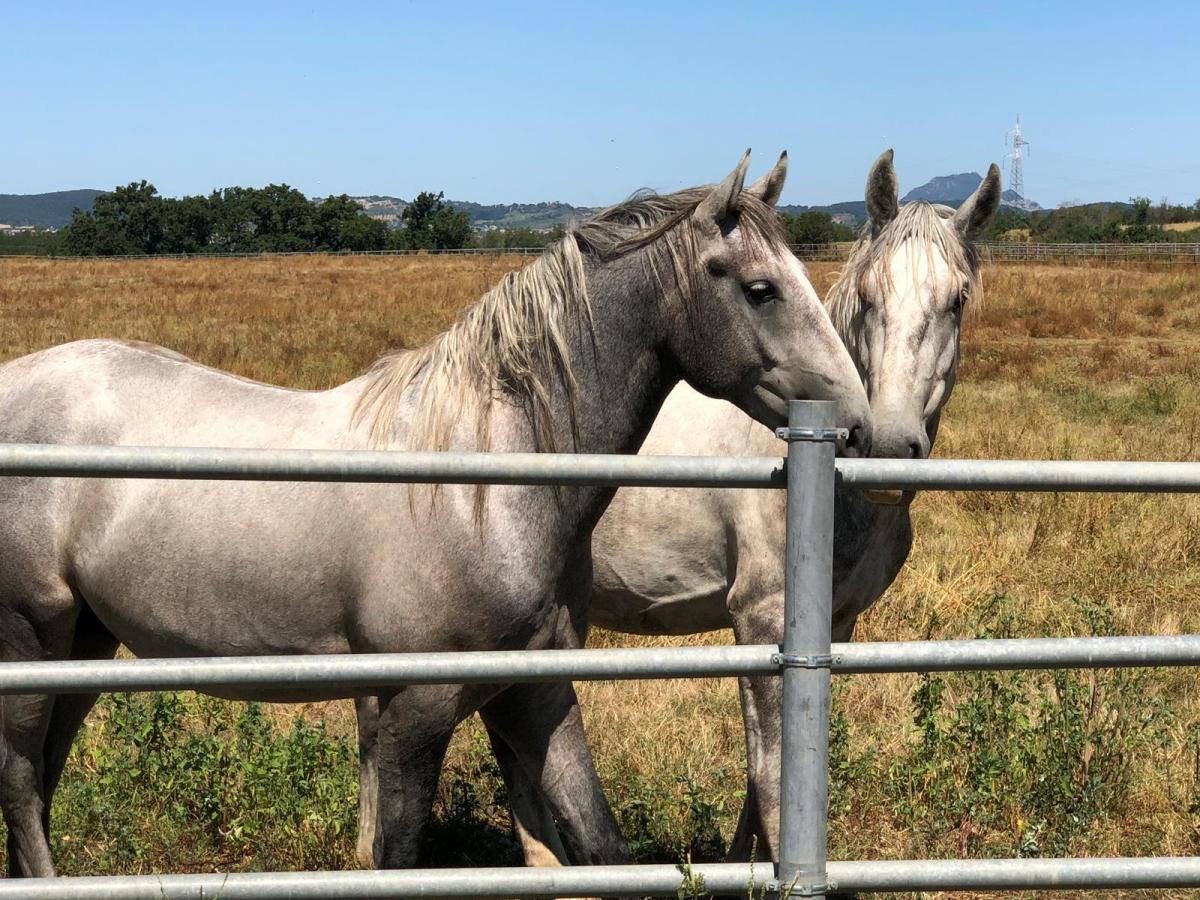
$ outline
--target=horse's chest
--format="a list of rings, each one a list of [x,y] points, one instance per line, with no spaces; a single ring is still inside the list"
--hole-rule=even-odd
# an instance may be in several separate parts
[[[902,567],[912,545],[911,521],[906,508],[872,507],[863,505],[847,508],[844,520],[839,520],[834,563],[834,616],[847,612],[856,615],[878,600],[891,584]]]

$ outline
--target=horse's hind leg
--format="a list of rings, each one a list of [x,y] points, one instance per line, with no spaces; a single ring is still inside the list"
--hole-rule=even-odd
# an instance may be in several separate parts
[[[378,804],[379,786],[378,751],[379,697],[373,696],[359,697],[355,702],[359,744],[360,789],[359,794],[359,820],[356,853],[358,865],[365,869],[374,869],[380,856],[381,830],[378,826]]]
[[[43,815],[44,830],[48,839],[50,832],[50,815],[53,799],[75,738],[86,717],[98,699],[99,694],[63,694],[56,697],[47,731],[43,752],[45,769],[43,779],[45,803]],[[85,607],[77,623],[70,655],[70,659],[112,659],[120,643]]]
[[[503,738],[492,727],[486,727],[495,758],[507,788],[512,824],[521,844],[526,866],[549,866],[568,865],[569,861],[550,808],[535,780],[522,767],[516,755]]]
[[[46,877],[55,875],[44,825],[46,811],[44,745],[55,697],[47,695],[15,695],[4,698],[0,723],[0,805],[8,831],[8,863],[11,877]],[[64,658],[68,652],[77,609],[70,590],[61,583],[56,591],[39,592],[40,601],[33,603],[0,595],[0,660],[15,661]]]
[[[0,774],[0,801],[8,831],[7,851],[10,877],[38,877],[55,875],[44,827],[45,801],[42,781],[43,771],[42,744],[54,697],[41,695],[6,696],[3,703],[4,731],[3,770]]]
[[[620,864],[629,862],[629,851],[603,792],[585,736],[581,713],[573,686],[569,683],[523,684],[511,686],[491,700],[479,712],[488,728],[496,733],[512,751],[560,826],[559,830],[570,858],[576,864]],[[538,835],[544,843],[548,836]]]

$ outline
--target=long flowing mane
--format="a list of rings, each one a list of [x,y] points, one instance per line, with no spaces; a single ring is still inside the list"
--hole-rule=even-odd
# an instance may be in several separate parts
[[[592,324],[586,273],[588,261],[605,261],[646,247],[653,251],[643,256],[660,283],[666,273],[686,298],[691,297],[700,266],[693,212],[711,189],[701,187],[664,195],[643,193],[570,227],[567,234],[527,267],[509,274],[463,313],[449,329],[422,347],[385,354],[370,368],[355,410],[356,421],[369,421],[371,446],[388,447],[395,442],[401,404],[410,387],[415,391],[412,417],[406,420],[408,449],[446,449],[454,426],[466,415],[473,414],[477,444],[480,450],[489,448],[492,400],[501,399],[527,409],[538,451],[557,451],[551,403],[556,382],[565,388],[571,427],[575,435],[576,381],[569,354],[573,335],[588,335]],[[740,229],[758,239],[749,245],[782,248],[787,242],[773,209],[753,195],[743,192],[738,203]]]
[[[851,251],[847,262],[827,297],[827,308],[835,328],[844,340],[851,337],[854,323],[865,304],[864,295],[870,280],[890,289],[892,276],[890,262],[896,254],[906,248],[911,252],[922,252],[931,257],[935,251],[941,254],[956,275],[968,285],[968,293],[972,300],[969,309],[977,308],[982,297],[978,252],[972,243],[964,240],[953,221],[955,209],[925,201],[916,201],[902,206],[896,217],[876,236],[872,237],[871,222],[866,223]]]

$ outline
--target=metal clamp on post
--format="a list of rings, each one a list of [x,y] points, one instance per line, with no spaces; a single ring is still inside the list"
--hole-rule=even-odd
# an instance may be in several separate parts
[[[806,427],[784,426],[776,429],[776,436],[780,439],[788,442],[799,441],[820,442],[844,440],[849,439],[849,432],[847,428],[833,427],[814,428]]]
[[[837,891],[838,886],[836,882],[832,881],[816,884],[799,884],[785,885],[776,879],[763,885],[764,895],[770,897],[824,897],[828,894]]]
[[[832,669],[833,656],[828,654],[800,655],[780,652],[772,654],[771,662],[783,668]]]

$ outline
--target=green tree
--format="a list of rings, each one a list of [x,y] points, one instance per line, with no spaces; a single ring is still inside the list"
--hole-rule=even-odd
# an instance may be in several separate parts
[[[113,192],[97,196],[90,214],[76,209],[64,240],[64,246],[69,253],[80,255],[106,255],[151,254],[159,252],[163,237],[164,202],[153,185],[143,180],[118,187]]]
[[[387,227],[383,222],[369,217],[358,203],[344,195],[329,197],[316,204],[313,213],[313,237],[314,249],[325,250],[379,250],[385,247],[387,239]]]
[[[1131,224],[1135,226],[1144,225],[1148,225],[1151,208],[1151,202],[1149,198],[1145,197],[1131,197],[1129,201],[1133,209]]]
[[[188,196],[177,200],[169,199],[165,201],[163,225],[163,235],[160,250],[165,253],[199,253],[207,250],[212,240],[216,222],[210,198],[199,196]]]
[[[468,213],[456,211],[444,201],[442,193],[421,192],[402,212],[403,227],[392,234],[393,244],[400,249],[459,249],[467,246],[471,236],[471,228]]]
[[[388,238],[388,228],[381,220],[373,218],[360,211],[355,217],[341,222],[331,249],[353,251],[370,251],[381,250],[386,247]]]
[[[564,225],[559,224],[548,230],[536,230],[528,228],[502,229],[493,229],[483,233],[474,240],[473,245],[480,248],[495,249],[508,249],[543,248],[565,236],[566,230]]]
[[[823,244],[850,241],[854,240],[856,236],[853,229],[835,222],[829,214],[817,211],[807,211],[794,216],[786,213],[779,213],[780,220],[791,244]]]
[[[1130,202],[1133,207],[1131,221],[1127,228],[1120,230],[1117,239],[1124,242],[1133,243],[1159,242],[1166,240],[1166,232],[1159,226],[1151,223],[1151,217],[1153,210],[1149,198],[1143,197],[1131,197]]]
[[[261,189],[251,189],[246,197],[254,226],[254,241],[259,252],[279,252],[314,250],[314,206],[302,192],[285,184],[271,184]]]

